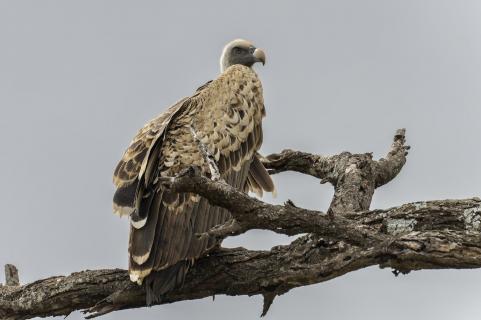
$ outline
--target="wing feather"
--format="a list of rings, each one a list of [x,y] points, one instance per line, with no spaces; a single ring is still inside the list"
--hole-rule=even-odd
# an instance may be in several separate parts
[[[130,252],[131,257],[135,263],[140,265],[144,263],[149,257],[151,252],[158,224],[158,220],[160,219],[159,214],[154,214],[149,217],[149,223],[146,223],[145,227],[142,232],[133,232],[131,241],[132,245]],[[159,212],[162,198],[162,192],[156,192],[152,202],[155,203],[151,209]]]

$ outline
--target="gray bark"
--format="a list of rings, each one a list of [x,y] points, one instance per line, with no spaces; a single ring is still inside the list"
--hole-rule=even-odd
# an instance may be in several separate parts
[[[376,265],[393,268],[395,273],[406,273],[412,270],[447,268],[481,268],[481,200],[477,198],[460,200],[443,200],[412,203],[384,210],[368,210],[375,189],[393,179],[400,171],[405,162],[408,148],[404,142],[404,129],[396,133],[391,149],[385,159],[373,160],[372,155],[343,153],[328,157],[287,150],[262,160],[272,174],[290,170],[314,176],[335,186],[335,194],[327,213],[299,208],[290,201],[283,205],[271,205],[251,197],[220,181],[214,181],[200,175],[194,167],[178,177],[162,182],[176,192],[195,192],[208,199],[212,204],[229,209],[236,218],[199,236],[213,236],[221,238],[242,233],[251,229],[265,229],[284,234],[292,235],[308,233],[288,245],[275,247],[268,251],[257,251],[241,248],[229,249],[219,248],[197,261],[189,272],[184,286],[166,295],[160,304],[203,298],[217,294],[236,295],[264,295],[264,304],[262,315],[266,313],[275,297],[293,288],[322,282],[365,267]],[[0,286],[0,317],[7,319],[25,319],[37,316],[66,315],[75,310],[84,310],[87,316],[94,317],[117,310],[146,306],[144,288],[130,282],[126,270],[91,270],[41,280],[22,286]]]
[[[17,286],[20,284],[19,280],[18,271],[16,267],[14,265],[10,264],[6,264],[5,267],[5,277],[6,285],[9,286]]]

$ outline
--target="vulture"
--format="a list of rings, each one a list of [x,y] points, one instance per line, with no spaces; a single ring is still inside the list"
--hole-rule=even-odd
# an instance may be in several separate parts
[[[192,193],[173,193],[160,182],[161,178],[174,177],[183,170],[193,166],[198,167],[204,175],[210,175],[209,164],[198,144],[202,144],[215,160],[221,177],[227,183],[244,192],[251,191],[261,195],[263,191],[274,192],[274,184],[259,158],[258,151],[262,143],[262,122],[265,112],[261,81],[252,67],[257,61],[265,65],[265,53],[246,40],[238,39],[227,44],[223,49],[220,61],[221,73],[217,78],[204,84],[189,97],[183,98],[146,124],[135,136],[115,169],[113,179],[116,189],[113,199],[113,209],[116,214],[130,216],[129,257],[129,273],[131,281],[145,285],[147,305],[161,301],[162,295],[183,284],[186,273],[196,260],[220,244],[218,239],[195,236],[231,219],[231,214],[225,209],[212,205],[204,198]]]

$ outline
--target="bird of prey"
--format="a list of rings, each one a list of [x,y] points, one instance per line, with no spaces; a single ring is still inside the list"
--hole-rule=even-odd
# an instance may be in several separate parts
[[[252,66],[258,62],[265,64],[265,53],[246,40],[238,39],[227,44],[223,49],[220,61],[221,73],[216,79],[203,85],[191,96],[182,99],[145,125],[136,135],[116,167],[113,180],[116,188],[113,201],[114,213],[130,216],[129,261],[129,272],[131,280],[140,284],[145,283],[148,304],[159,301],[162,295],[182,284],[187,271],[194,261],[219,244],[217,239],[195,236],[231,219],[230,213],[225,209],[210,205],[206,199],[191,193],[173,193],[159,181],[164,177],[174,177],[183,170],[192,166],[199,167],[203,174],[210,175],[208,163],[199,147],[199,141],[215,159],[221,178],[230,185],[245,192],[252,191],[262,195],[262,191],[274,192],[273,182],[259,159],[258,151],[262,142],[262,119],[265,115],[262,84]]]

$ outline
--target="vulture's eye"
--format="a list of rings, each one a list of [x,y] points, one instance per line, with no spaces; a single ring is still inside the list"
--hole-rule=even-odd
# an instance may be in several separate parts
[[[233,49],[233,53],[237,55],[242,53],[243,51],[243,49],[239,47],[234,47]]]

